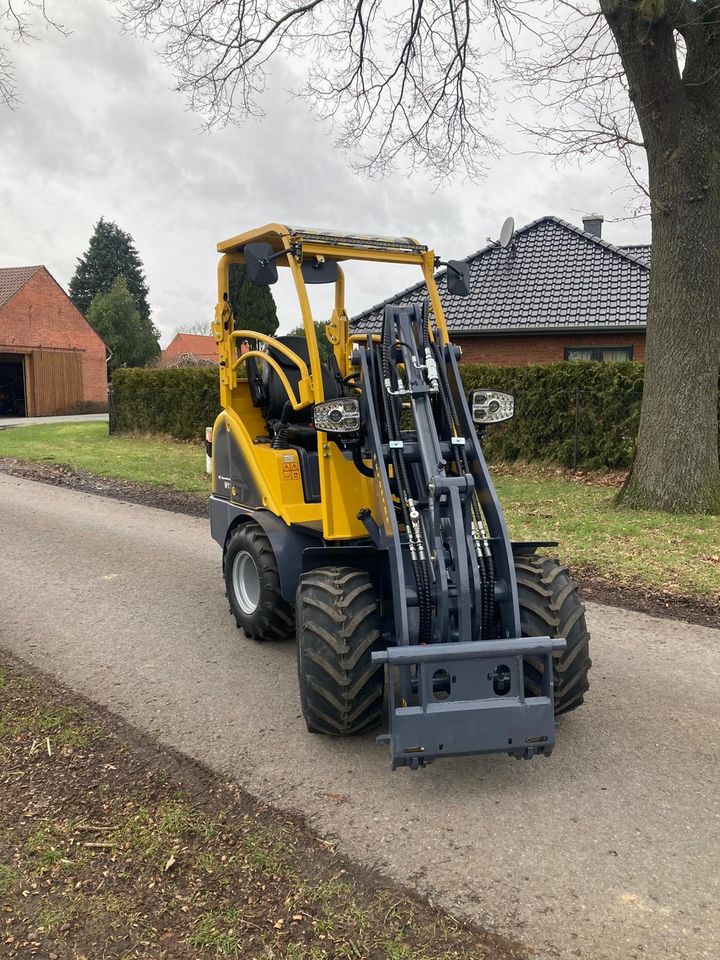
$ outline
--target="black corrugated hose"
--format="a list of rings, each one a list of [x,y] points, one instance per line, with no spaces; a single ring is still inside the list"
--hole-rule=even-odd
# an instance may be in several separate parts
[[[417,557],[412,557],[411,561],[417,588],[419,609],[419,622],[418,643],[432,643],[432,616],[429,572],[425,563]],[[402,448],[391,448],[391,455],[402,513],[408,537],[412,537],[412,523],[408,504],[409,482]],[[391,355],[395,340],[394,320],[391,329],[386,317],[383,322],[382,343],[382,379],[392,380],[392,360]],[[401,440],[399,422],[392,398],[389,394],[383,381],[380,385],[383,402],[383,407],[389,440]]]
[[[489,638],[491,622],[494,616],[495,571],[489,544],[484,537],[482,543],[482,556],[479,563],[483,608],[481,616],[483,638]],[[446,366],[439,343],[439,331],[435,329],[432,347],[438,369],[441,394],[446,415],[450,417],[450,421],[453,432],[458,433],[458,422],[457,411],[450,387]],[[454,445],[458,470],[464,473],[471,473],[465,448],[460,445]],[[471,504],[474,517],[480,528],[484,528],[482,512],[476,490]]]

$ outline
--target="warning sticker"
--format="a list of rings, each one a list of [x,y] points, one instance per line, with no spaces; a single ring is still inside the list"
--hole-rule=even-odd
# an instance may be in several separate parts
[[[282,466],[282,476],[284,481],[295,480],[300,480],[300,473],[298,464],[294,462],[290,463],[285,462]]]

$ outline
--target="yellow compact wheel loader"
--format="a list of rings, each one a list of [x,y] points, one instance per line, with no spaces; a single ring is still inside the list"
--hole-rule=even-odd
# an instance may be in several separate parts
[[[435,278],[440,261],[431,250],[410,238],[356,235],[270,224],[219,243],[218,302],[212,331],[218,344],[222,411],[212,428],[211,532],[222,548],[226,593],[238,627],[253,641],[296,639],[301,706],[309,732],[334,736],[361,733],[388,719],[387,731],[377,739],[390,745],[392,766],[417,768],[441,757],[494,751],[525,758],[552,752],[557,715],[582,704],[590,665],[584,610],[566,568],[535,550],[550,543],[512,543],[482,454],[481,435],[486,426],[512,417],[513,397],[489,389],[464,393],[458,365],[460,350],[450,342]],[[346,312],[343,265],[347,260],[416,266],[428,292],[425,302],[385,306],[380,330],[356,332]],[[229,306],[229,267],[245,263],[249,280],[258,286],[277,282],[279,267],[288,270],[297,294],[305,335],[270,337],[242,327]],[[320,283],[334,285],[334,309],[324,332],[333,348],[329,364],[321,363],[307,286]],[[449,260],[437,277],[451,296],[468,294],[469,264]]]

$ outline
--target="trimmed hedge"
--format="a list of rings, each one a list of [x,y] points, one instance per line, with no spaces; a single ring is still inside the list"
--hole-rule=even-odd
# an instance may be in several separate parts
[[[465,388],[493,388],[514,394],[516,415],[510,422],[487,429],[483,444],[489,461],[536,461],[596,469],[629,467],[639,424],[644,365],[633,362],[573,362],[507,368],[469,364],[460,365]],[[206,426],[213,423],[219,409],[218,368],[187,368],[171,369],[117,369],[112,379],[111,425],[119,431],[157,432],[183,439],[201,439]]]
[[[213,424],[220,408],[218,371],[216,367],[187,367],[183,368],[120,368],[113,373],[110,407],[111,432],[143,432],[165,434],[184,440],[204,438],[205,426]]]
[[[480,387],[495,388],[515,396],[515,416],[510,422],[487,429],[483,444],[488,459],[496,461],[537,461],[595,469],[628,467],[631,463],[639,422],[643,386],[644,364],[632,362],[571,362],[508,368],[463,364],[461,370],[466,390]]]

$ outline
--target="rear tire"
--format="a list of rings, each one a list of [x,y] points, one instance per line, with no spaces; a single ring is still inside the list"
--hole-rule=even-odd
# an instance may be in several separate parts
[[[296,607],[298,674],[302,710],[309,732],[338,736],[361,733],[376,725],[382,718],[384,687],[383,666],[371,664],[371,653],[380,646],[380,616],[377,597],[367,572],[344,566],[328,566],[303,574],[298,588]]]
[[[265,533],[257,523],[247,522],[236,528],[227,544],[223,560],[223,565],[227,599],[238,628],[242,629],[247,638],[258,641],[277,641],[292,638],[294,631],[294,610],[281,596],[278,570],[273,550]]]
[[[578,595],[577,585],[571,578],[567,568],[553,558],[533,556],[518,556],[515,560],[520,609],[521,630],[524,637],[542,636],[565,637],[567,644],[565,650],[553,655],[555,711],[556,716],[577,708],[583,703],[585,692],[589,689],[588,674],[591,664],[589,653],[589,635],[585,619],[585,609]],[[543,661],[536,658],[526,658],[524,662],[526,696],[542,695]]]

